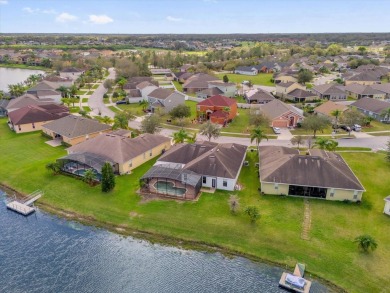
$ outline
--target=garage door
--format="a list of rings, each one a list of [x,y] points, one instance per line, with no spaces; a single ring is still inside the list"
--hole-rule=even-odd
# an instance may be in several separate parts
[[[288,122],[284,120],[275,120],[273,121],[272,122],[272,126],[275,127],[283,128],[287,128],[288,124]]]

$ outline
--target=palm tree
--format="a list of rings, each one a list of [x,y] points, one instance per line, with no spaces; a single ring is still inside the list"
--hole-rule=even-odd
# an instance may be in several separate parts
[[[69,88],[69,92],[72,97],[76,95],[78,90],[77,86],[74,84]]]
[[[337,129],[338,127],[338,120],[340,116],[341,116],[343,112],[339,109],[337,109],[333,111],[332,110],[331,114],[334,118],[335,116],[335,123]]]
[[[68,88],[64,86],[60,86],[60,87],[56,89],[56,90],[60,92],[62,97],[65,98],[69,97],[68,96],[69,90]]]
[[[95,172],[91,169],[87,169],[89,170],[86,170],[83,176],[83,181],[89,184],[90,185],[92,185],[95,180],[96,180],[96,176]]]
[[[138,103],[142,106],[142,110],[145,111],[146,107],[149,105],[148,101],[144,100],[143,100]]]
[[[175,144],[181,143],[185,143],[183,142],[189,138],[189,137],[188,133],[183,129],[178,130],[180,131],[174,133],[173,136],[173,140]]]
[[[25,89],[25,87],[20,83],[16,84],[12,84],[8,85],[8,89],[11,96],[16,97],[20,96],[24,93]]]
[[[314,146],[318,147],[320,149],[330,151],[335,151],[338,146],[338,142],[334,140],[329,139],[321,137],[319,137],[318,139],[317,137],[315,144],[314,142]]]
[[[255,141],[257,146],[257,150],[259,147],[259,145],[262,140],[263,139],[267,139],[268,142],[268,137],[260,127],[257,127],[251,131],[251,137],[250,135],[251,143],[254,141]]]
[[[378,245],[374,238],[369,235],[362,235],[357,237],[356,237],[354,241],[356,243],[358,243],[358,247],[364,251],[365,252],[369,252],[369,250],[374,251],[377,247]]]
[[[101,122],[105,124],[109,124],[109,125],[113,123],[113,119],[108,116],[104,116],[103,118],[102,116]]]
[[[54,162],[46,164],[46,169],[53,172],[54,176],[55,175],[59,173],[61,169],[60,164],[57,162]]]
[[[220,128],[218,125],[214,124],[209,121],[208,121],[200,127],[200,134],[206,136],[210,142],[211,138],[217,139],[220,135]]]
[[[387,109],[383,111],[382,110],[381,117],[382,117],[384,121],[390,121],[390,108]]]
[[[128,126],[129,119],[126,113],[122,112],[117,114],[116,114],[114,118],[114,123],[112,128],[114,129],[118,129],[118,128],[122,129],[126,129],[130,128]]]

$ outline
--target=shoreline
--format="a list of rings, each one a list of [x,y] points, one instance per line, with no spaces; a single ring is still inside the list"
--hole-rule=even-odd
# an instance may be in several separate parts
[[[0,67],[3,68],[20,69],[37,70],[43,71],[45,72],[49,72],[53,69],[40,66],[36,66],[20,64],[12,64],[14,63],[8,64],[0,63]]]
[[[172,246],[184,249],[210,253],[220,253],[227,257],[241,257],[257,263],[263,263],[292,271],[294,268],[285,264],[262,258],[251,254],[243,253],[239,251],[227,248],[222,246],[201,241],[185,239],[136,229],[134,229],[124,225],[117,225],[98,220],[91,216],[86,216],[72,211],[68,211],[45,203],[40,203],[39,200],[36,204],[41,210],[51,215],[59,217],[70,221],[74,221],[90,227],[94,227],[127,237],[131,237],[147,241],[153,244],[156,244]],[[326,286],[332,292],[349,292],[335,284],[328,280],[318,276],[310,271],[305,271],[311,275],[311,278]],[[8,198],[11,194],[7,193],[9,192],[15,193],[16,198],[24,199],[26,195],[5,184],[0,183],[0,188],[5,191]]]

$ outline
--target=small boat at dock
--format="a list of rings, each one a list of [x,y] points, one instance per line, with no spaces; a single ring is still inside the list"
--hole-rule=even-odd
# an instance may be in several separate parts
[[[309,293],[310,291],[311,285],[311,281],[304,279],[305,268],[304,264],[297,263],[294,270],[293,274],[284,271],[279,282],[279,286],[290,291],[294,292],[305,293]]]

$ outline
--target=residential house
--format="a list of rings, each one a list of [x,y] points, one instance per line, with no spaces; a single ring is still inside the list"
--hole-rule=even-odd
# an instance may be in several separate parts
[[[203,120],[201,121],[209,120],[213,123],[224,125],[231,121],[236,117],[237,113],[237,103],[234,99],[230,98],[220,95],[216,95],[202,101],[197,104],[197,115],[198,119]]]
[[[51,99],[55,102],[59,104],[61,103],[61,98],[62,98],[61,94],[57,89],[61,86],[56,83],[50,82],[51,81],[42,80],[44,81],[40,82],[33,87],[29,88],[26,92],[26,93],[34,95],[40,99]]]
[[[314,109],[314,113],[317,113],[315,114],[325,116],[332,119],[336,118],[331,114],[335,111],[338,110],[342,112],[346,111],[348,108],[347,106],[340,104],[338,104],[330,100],[326,102],[315,108]]]
[[[189,64],[184,64],[184,65],[180,67],[180,72],[188,72],[189,69],[193,68],[193,65]]]
[[[54,75],[48,75],[50,76],[46,76],[42,79],[45,81],[47,81],[53,84],[56,89],[62,86],[66,87],[70,87],[73,85],[74,81],[70,78],[66,78]]]
[[[381,83],[381,79],[375,74],[371,72],[365,71],[364,72],[358,73],[350,77],[345,79],[345,84],[346,86],[351,84],[356,83],[363,85],[368,85],[377,84]]]
[[[274,80],[275,84],[282,83],[287,83],[292,82],[297,83],[298,81],[297,74],[290,73],[286,73],[282,72],[278,74],[274,77]]]
[[[6,109],[8,113],[24,107],[33,105],[38,106],[42,105],[53,104],[55,100],[49,99],[40,99],[35,96],[36,95],[29,94],[25,94],[23,95],[13,99],[9,100],[8,105],[6,105]]]
[[[8,124],[11,129],[17,133],[21,133],[30,132],[34,131],[41,130],[43,125],[47,123],[61,118],[65,116],[69,115],[69,109],[64,106],[55,104],[51,104],[41,105],[31,105],[23,107],[8,113]]]
[[[285,98],[291,101],[298,102],[305,102],[317,100],[319,97],[315,94],[309,91],[303,89],[297,88],[293,90],[289,92],[288,92]]]
[[[76,80],[78,77],[84,73],[84,70],[79,69],[72,67],[68,67],[63,69],[59,72],[60,76],[64,78],[69,78],[73,80]]]
[[[260,69],[259,66],[238,66],[234,71],[235,74],[249,75],[253,76],[258,74]]]
[[[176,91],[172,91],[168,89],[161,88],[157,88],[150,93],[148,95],[149,110],[153,113],[157,111],[157,109],[163,109],[166,113],[170,112],[173,108],[181,104],[184,104],[185,100],[185,96],[181,93]]]
[[[298,150],[280,146],[261,146],[259,149],[259,155],[260,159],[259,168],[261,187],[261,192],[265,194],[276,195],[284,195],[322,199],[340,201],[347,201],[357,202],[362,200],[362,195],[365,190],[363,186],[347,164],[340,155],[335,153],[317,149],[313,149],[309,150],[310,155],[300,155]]]
[[[139,103],[144,100],[144,99],[140,90],[138,89],[128,89],[130,90],[126,90],[127,95],[126,96],[126,100],[129,104],[138,103]]]
[[[382,100],[385,100],[387,94],[368,85],[363,85],[355,83],[354,84],[350,84],[346,86],[345,85],[345,90],[348,96],[356,99],[360,99],[365,97]]]
[[[153,75],[165,75],[169,73],[172,73],[171,69],[163,68],[154,68],[150,69],[150,70]]]
[[[213,76],[203,73],[198,73],[193,75],[189,78],[186,81],[183,85],[183,92],[190,94],[192,93],[196,93],[205,89],[209,88],[209,82],[212,81],[219,81],[219,79]]]
[[[106,161],[110,162],[114,169],[115,173],[120,174],[127,174],[137,167],[163,153],[171,148],[171,139],[162,135],[148,134],[143,134],[137,137],[133,138],[112,133],[105,133],[75,145],[67,149],[68,155],[60,159],[63,164],[63,169],[68,172],[75,173],[75,168],[65,168],[72,162],[80,165],[89,163],[81,158],[85,158],[85,154],[99,158],[105,158],[98,163],[102,166]],[[101,173],[101,167],[95,169],[97,173]],[[93,167],[95,166],[86,166],[84,168]]]
[[[217,87],[212,87],[200,91],[196,93],[197,97],[197,98],[206,99],[212,96],[217,95],[223,95],[223,91],[221,90]]]
[[[361,112],[367,116],[374,118],[376,120],[384,122],[390,122],[390,117],[384,117],[383,115],[384,111],[388,110],[390,107],[390,103],[388,102],[383,101],[365,97],[358,100],[351,104],[351,107],[355,107]]]
[[[90,119],[79,116],[70,115],[54,121],[53,121],[42,126],[42,132],[54,139],[58,139],[68,145],[74,145],[83,142],[96,136],[102,133],[108,132],[112,129],[110,125],[103,124],[95,120]]]
[[[7,107],[9,103],[9,100],[7,99],[0,99],[0,117],[4,117],[7,116]]]
[[[224,96],[229,97],[233,97],[236,95],[237,91],[237,87],[235,83],[226,82],[220,81],[209,81],[208,83],[208,87],[211,88],[217,88],[221,91],[222,91]]]
[[[265,104],[261,106],[260,110],[270,121],[270,127],[279,127],[283,128],[292,127],[296,127],[298,123],[302,122],[304,118],[302,111],[292,105],[286,104],[275,98],[274,100]]]
[[[236,187],[238,178],[246,156],[247,146],[231,143],[220,144],[209,142],[199,142],[192,144],[179,144],[174,146],[160,157],[155,164],[141,179],[144,183],[142,192],[157,194],[162,196],[183,199],[194,199],[198,196],[201,187],[233,191]]]
[[[136,89],[138,89],[141,93],[142,98],[143,100],[147,100],[148,99],[148,95],[153,91],[159,88],[158,87],[158,86],[148,81],[144,81],[136,85]]]
[[[325,99],[334,101],[341,100],[345,100],[347,99],[347,95],[343,86],[338,84],[330,83],[328,84],[324,84],[315,86],[312,89],[313,93],[315,93],[321,99]]]
[[[181,83],[185,83],[188,79],[194,75],[194,73],[190,72],[184,72],[180,71],[182,72],[173,73],[174,82],[175,81],[177,81]]]
[[[376,90],[378,90],[384,93],[385,95],[385,100],[390,100],[390,83],[386,83],[384,84],[375,84],[371,85],[372,88]]]
[[[306,88],[306,87],[298,83],[294,82],[288,82],[286,83],[280,83],[276,84],[275,92],[277,97],[282,98],[286,98],[289,92],[290,93],[292,91],[296,89],[300,89],[305,90]]]
[[[244,97],[249,104],[265,104],[274,100],[275,98],[273,95],[266,91],[262,89],[258,88],[259,89],[252,89],[248,91],[244,94]]]

